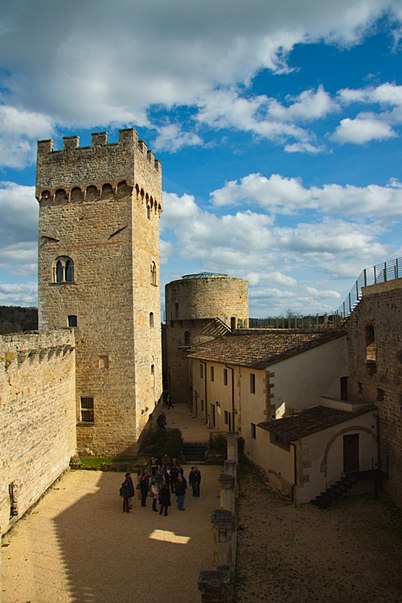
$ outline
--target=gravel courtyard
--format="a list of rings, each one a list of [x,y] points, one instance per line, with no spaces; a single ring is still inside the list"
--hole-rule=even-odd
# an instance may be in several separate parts
[[[372,494],[348,496],[326,510],[320,510],[309,504],[297,507],[285,502],[267,488],[256,475],[251,472],[242,477],[239,518],[237,580],[235,602],[240,603],[255,603],[261,601],[279,603],[402,603],[402,512],[384,498],[375,499]]]

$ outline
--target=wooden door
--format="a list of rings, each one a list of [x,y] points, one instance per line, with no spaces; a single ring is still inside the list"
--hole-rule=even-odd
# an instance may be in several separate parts
[[[345,473],[351,472],[359,470],[359,434],[352,434],[348,435],[343,435],[343,468]]]

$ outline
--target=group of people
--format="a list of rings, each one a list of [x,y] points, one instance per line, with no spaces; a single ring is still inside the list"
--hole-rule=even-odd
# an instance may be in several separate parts
[[[151,459],[150,467],[144,468],[137,473],[137,488],[142,507],[146,507],[148,497],[152,498],[152,510],[157,513],[159,504],[159,515],[168,516],[168,509],[171,505],[171,495],[174,494],[177,500],[177,506],[179,511],[185,511],[185,499],[187,487],[187,481],[184,475],[184,471],[177,459],[171,459],[166,453],[161,460],[154,458]],[[123,499],[123,512],[129,513],[133,505],[133,501],[135,490],[133,480],[130,473],[126,473],[124,482],[121,484],[120,493]],[[192,489],[192,494],[194,498],[200,497],[201,472],[197,466],[192,466],[189,476],[189,483]]]

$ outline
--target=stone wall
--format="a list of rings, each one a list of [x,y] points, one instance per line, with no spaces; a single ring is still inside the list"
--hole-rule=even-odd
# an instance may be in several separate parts
[[[138,137],[135,130],[120,130],[118,143],[108,144],[107,133],[93,134],[91,147],[80,148],[78,136],[65,138],[63,151],[54,151],[52,141],[38,142],[36,194],[40,205],[39,224],[39,311],[40,329],[51,329],[74,325],[76,332],[76,401],[78,446],[80,454],[103,456],[116,455],[135,456],[139,438],[162,392],[161,324],[160,301],[159,218],[162,210],[161,165]],[[82,409],[82,399],[93,404],[93,420]]]
[[[243,279],[221,275],[212,275],[204,276],[200,275],[190,278],[184,278],[167,284],[165,288],[166,316],[165,342],[166,356],[164,360],[166,379],[165,385],[173,395],[175,401],[183,403],[190,403],[192,394],[191,375],[187,355],[196,346],[217,337],[221,337],[231,329],[248,327],[248,283]]]
[[[22,516],[41,496],[69,465],[69,461],[76,451],[75,377],[74,369],[75,365],[74,334],[70,328],[51,332],[10,335],[0,337],[0,523],[0,533],[5,533],[16,519]]]
[[[211,275],[191,278],[183,278],[167,284],[165,288],[166,308],[166,321],[195,319],[210,318],[218,318],[232,328],[248,326],[248,282],[242,279],[223,275]],[[232,318],[236,319],[235,324],[231,326]]]
[[[380,464],[383,471],[390,476],[384,480],[384,487],[389,495],[402,507],[402,281],[398,280],[365,288],[360,302],[348,321],[348,340],[349,372],[348,397],[355,401],[368,401],[376,404],[378,408],[379,420]]]

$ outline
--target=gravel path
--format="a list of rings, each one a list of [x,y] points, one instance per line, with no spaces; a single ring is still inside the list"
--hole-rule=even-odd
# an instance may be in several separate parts
[[[257,476],[250,471],[242,476],[239,520],[236,594],[235,601],[239,603],[256,603],[260,601],[275,603],[402,603],[402,513],[383,497],[376,501],[371,494],[345,497],[327,510],[320,510],[310,505],[296,507],[285,502],[267,488]]]

